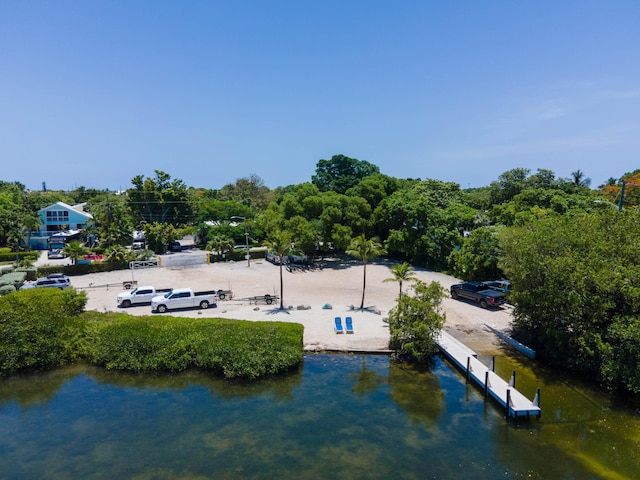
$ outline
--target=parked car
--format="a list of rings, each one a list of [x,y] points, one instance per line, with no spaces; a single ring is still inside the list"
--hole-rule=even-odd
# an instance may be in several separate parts
[[[21,286],[19,290],[24,290],[32,288],[54,288],[65,289],[70,286],[70,280],[65,276],[61,276],[64,278],[51,278],[47,277],[38,279],[34,282],[27,283]]]
[[[127,308],[133,305],[146,304],[150,304],[153,298],[159,295],[163,295],[173,290],[171,288],[157,289],[153,286],[141,286],[133,290],[124,292],[117,295],[117,305]]]
[[[218,296],[216,290],[195,292],[190,288],[179,288],[167,293],[164,295],[154,297],[151,301],[151,307],[153,312],[165,313],[167,310],[176,309],[197,308],[206,309],[210,306],[217,307]]]
[[[456,299],[465,299],[474,301],[480,304],[481,308],[495,307],[505,303],[506,300],[504,292],[500,292],[490,288],[485,283],[477,282],[465,282],[458,284],[451,285],[450,292],[451,298]]]
[[[52,273],[46,276],[48,277],[45,278],[52,279],[60,279],[64,280],[67,284],[70,284],[70,279],[65,275],[61,273]]]
[[[48,251],[47,256],[48,259],[61,259],[65,258],[64,254],[63,254],[61,249],[53,249]]]
[[[132,245],[132,249],[135,250],[143,250],[145,247],[145,242],[141,241],[134,241]]]

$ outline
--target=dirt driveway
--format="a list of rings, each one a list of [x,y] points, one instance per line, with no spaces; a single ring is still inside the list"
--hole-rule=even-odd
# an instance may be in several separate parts
[[[135,280],[140,285],[153,285],[157,288],[191,287],[196,290],[233,290],[233,298],[220,301],[217,308],[189,310],[163,314],[186,317],[212,317],[268,321],[288,321],[304,324],[304,345],[306,350],[380,351],[388,349],[388,325],[384,320],[395,305],[398,293],[398,283],[382,281],[392,276],[389,270],[390,262],[371,263],[367,265],[365,300],[366,311],[351,308],[360,305],[363,287],[363,265],[355,260],[334,258],[326,260],[324,269],[292,273],[283,270],[285,311],[279,309],[279,304],[256,306],[245,299],[254,296],[267,294],[280,295],[280,273],[279,267],[263,260],[253,260],[248,267],[246,262],[231,262],[185,267],[170,267],[119,271],[71,277],[71,285],[88,293],[87,309],[102,311],[122,311],[135,315],[150,315],[150,306],[140,306],[123,309],[117,308],[116,299],[124,281]],[[510,307],[483,310],[476,305],[447,298],[444,302],[446,317],[445,329],[480,354],[491,354],[499,344],[498,338],[484,327],[485,322],[499,330],[508,330],[512,318]],[[426,282],[437,281],[448,290],[451,284],[459,282],[456,278],[422,269],[416,269],[416,277]],[[335,334],[334,317],[353,318],[354,334]]]

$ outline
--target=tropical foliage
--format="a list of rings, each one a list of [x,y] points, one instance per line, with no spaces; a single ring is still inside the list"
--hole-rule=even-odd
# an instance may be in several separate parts
[[[48,369],[60,366],[78,358],[82,353],[82,339],[86,332],[86,325],[78,316],[82,311],[86,303],[86,294],[77,292],[73,289],[60,290],[38,288],[18,292],[0,297],[0,309],[3,313],[0,319],[0,374],[6,375],[27,369]]]
[[[190,367],[207,369],[229,378],[239,377],[252,379],[285,371],[299,364],[302,360],[302,325],[280,322],[255,322],[224,319],[198,319],[155,317],[138,317],[121,314],[106,315],[88,311],[83,317],[91,325],[92,333],[88,340],[88,358],[92,363],[111,369],[135,371],[182,371]]]
[[[390,345],[398,357],[410,357],[420,362],[430,357],[438,350],[434,338],[443,327],[446,317],[442,306],[442,302],[446,295],[442,286],[437,282],[427,284],[418,280],[412,287],[414,295],[402,295],[399,299],[396,307],[392,309],[389,315]]]
[[[72,205],[87,201],[85,209],[94,215],[95,226],[85,231],[83,243],[91,247],[96,236],[108,256],[118,260],[117,266],[129,255],[133,230],[143,231],[152,250],[163,254],[171,242],[187,233],[197,234],[199,245],[220,252],[245,241],[245,227],[231,221],[232,217],[246,217],[250,244],[257,245],[282,237],[307,255],[352,252],[363,261],[362,309],[365,303],[367,261],[376,255],[362,256],[357,241],[377,238],[377,248],[398,263],[445,271],[465,279],[510,278],[512,285],[518,335],[537,346],[539,358],[585,372],[597,372],[601,380],[616,388],[637,391],[638,379],[632,374],[638,350],[637,271],[637,230],[633,211],[640,203],[640,169],[611,178],[593,190],[586,172],[576,169],[566,178],[559,178],[551,170],[516,168],[501,173],[487,186],[465,190],[453,182],[413,178],[399,179],[382,174],[377,166],[365,161],[338,155],[318,161],[313,176],[302,183],[269,189],[258,175],[250,175],[216,189],[191,187],[159,170],[149,177],[139,174],[132,179],[130,188],[119,193],[82,188],[67,191],[27,191],[21,183],[0,181],[0,246],[9,247],[8,262],[24,256],[30,233],[39,227],[38,210],[59,201]],[[401,281],[393,272],[404,298]],[[281,273],[281,308],[283,302]]]
[[[626,364],[640,348],[640,336],[636,336],[640,309],[640,214],[635,210],[618,211],[614,209],[607,209],[596,213],[543,217],[521,227],[503,230],[500,235],[500,244],[502,249],[501,266],[513,283],[514,289],[510,298],[515,306],[514,325],[520,338],[539,352],[541,357],[552,363],[583,373],[595,374],[610,385],[640,392],[640,382],[632,366],[637,365],[637,360]]]
[[[83,244],[75,240],[70,242],[64,247],[63,252],[64,255],[70,258],[72,264],[76,264],[78,260],[82,258],[89,253],[89,249],[84,246]]]
[[[407,282],[412,282],[416,281],[415,273],[415,269],[410,265],[406,262],[399,264],[395,264],[390,267],[390,270],[393,276],[394,277],[388,278],[383,280],[383,282],[398,282],[399,286],[399,299],[402,295],[402,291],[403,283]]]
[[[74,361],[87,361],[106,368],[133,371],[181,371],[190,367],[204,368],[229,378],[239,377],[252,378],[282,372],[294,367],[302,361],[302,343],[303,327],[298,324],[279,322],[253,322],[222,319],[187,319],[160,317],[140,317],[117,313],[83,312],[87,296],[72,289],[29,289],[0,297],[0,309],[5,312],[0,320],[0,375],[6,375],[25,370],[41,370],[54,368]]]

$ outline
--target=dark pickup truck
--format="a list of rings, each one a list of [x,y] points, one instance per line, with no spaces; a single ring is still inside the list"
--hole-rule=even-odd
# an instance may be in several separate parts
[[[506,296],[504,292],[497,291],[492,289],[484,283],[476,282],[466,282],[458,284],[452,285],[450,289],[450,294],[453,299],[468,299],[479,303],[482,308],[496,307],[506,302]]]

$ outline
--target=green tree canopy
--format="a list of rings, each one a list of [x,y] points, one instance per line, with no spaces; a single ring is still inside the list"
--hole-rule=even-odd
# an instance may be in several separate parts
[[[426,180],[414,184],[408,189],[398,190],[381,203],[373,216],[372,222],[381,238],[386,238],[385,244],[390,254],[398,258],[408,259],[413,263],[428,266],[432,268],[444,268],[447,263],[447,258],[455,246],[459,243],[461,232],[473,224],[476,211],[462,203],[463,195],[457,184],[432,180]]]
[[[530,173],[530,169],[520,168],[515,168],[501,174],[497,181],[492,182],[490,186],[491,190],[491,204],[500,204],[511,200],[516,195],[527,187],[527,178]]]
[[[421,363],[438,351],[435,342],[435,337],[443,327],[446,316],[441,304],[446,295],[443,287],[437,282],[432,282],[428,284],[418,280],[413,287],[413,295],[401,295],[396,306],[389,312],[390,345],[397,356],[408,356]]]
[[[180,237],[177,229],[173,225],[166,223],[153,223],[144,225],[145,240],[149,248],[158,254],[162,254],[166,252],[169,244]]]
[[[132,180],[133,187],[127,191],[128,205],[135,219],[141,223],[167,223],[177,227],[194,222],[193,202],[188,189],[182,180],[176,179],[172,180],[170,175],[160,170],[155,170],[155,178],[146,178],[142,175],[135,176]]]
[[[449,256],[449,264],[454,275],[459,278],[469,281],[473,280],[478,281],[501,278],[503,275],[498,266],[499,255],[498,234],[500,227],[482,227],[472,231],[469,236],[463,239],[460,249],[454,249]]]
[[[514,305],[514,325],[520,339],[537,350],[540,357],[555,364],[585,373],[599,375],[603,380],[633,387],[636,391],[640,391],[640,385],[632,378],[619,378],[626,373],[622,368],[616,369],[616,357],[625,358],[624,352],[640,350],[640,338],[635,338],[633,346],[629,344],[640,314],[640,213],[634,210],[619,211],[611,208],[597,212],[539,218],[522,227],[505,229],[499,234],[502,256],[500,265],[513,285],[511,300]],[[625,333],[627,340],[622,341],[615,333]]]
[[[249,176],[237,179],[235,184],[227,184],[219,191],[219,200],[226,201],[236,202],[246,206],[252,209],[252,213],[264,210],[275,197],[274,193],[270,189],[264,185],[263,179],[255,174]]]
[[[108,247],[115,245],[127,246],[132,244],[133,238],[133,224],[130,211],[125,198],[119,195],[113,195],[105,194],[93,199],[87,206],[94,218],[95,228],[99,236],[101,246]]]
[[[330,160],[319,159],[316,168],[316,173],[312,178],[312,182],[317,186],[320,191],[334,191],[343,195],[349,189],[357,185],[363,178],[380,173],[379,168],[369,162],[348,157],[341,155],[333,155]]]

